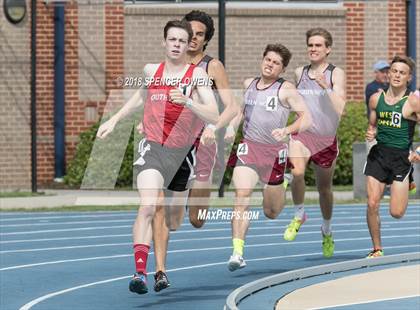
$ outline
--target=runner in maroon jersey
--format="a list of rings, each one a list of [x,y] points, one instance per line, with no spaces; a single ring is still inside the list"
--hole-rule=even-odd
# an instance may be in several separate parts
[[[261,77],[245,80],[244,85],[246,91],[244,97],[244,109],[243,138],[238,146],[236,154],[232,155],[228,164],[234,168],[232,179],[235,187],[236,193],[235,203],[232,220],[232,231],[233,253],[228,262],[228,270],[233,271],[246,266],[243,254],[246,234],[250,222],[247,214],[250,198],[259,179],[264,184],[263,197],[263,209],[266,216],[271,219],[275,219],[282,210],[285,203],[284,172],[287,164],[288,152],[288,145],[284,140],[288,135],[304,130],[310,126],[311,122],[309,113],[302,98],[298,93],[294,85],[278,76],[283,73],[291,58],[291,53],[286,47],[280,44],[270,44],[265,49],[261,66]],[[296,113],[297,118],[291,125],[287,125],[289,114],[292,111]],[[235,126],[240,123],[241,115],[231,123]]]
[[[134,164],[138,169],[137,183],[140,199],[140,206],[136,220],[133,227],[134,252],[136,272],[129,286],[130,291],[142,294],[147,293],[146,274],[146,265],[152,237],[152,223],[156,210],[156,206],[164,204],[163,187],[172,192],[173,198],[181,200],[184,205],[188,194],[187,184],[193,174],[193,145],[196,138],[192,129],[200,119],[210,123],[216,123],[218,119],[217,104],[211,89],[208,85],[208,77],[204,70],[188,63],[186,53],[192,38],[192,32],[190,24],[184,21],[169,21],[164,28],[164,44],[166,52],[165,62],[158,64],[149,64],[144,67],[145,80],[153,81],[148,86],[147,97],[144,102],[139,89],[132,97],[112,118],[99,127],[97,137],[104,138],[112,131],[119,120],[128,115],[144,103],[144,127],[145,139],[140,142],[139,149],[140,156]],[[158,291],[170,285],[164,270],[156,270],[154,290]],[[196,81],[204,81],[202,84]]]
[[[290,241],[294,240],[299,229],[306,219],[306,215],[304,211],[304,203],[305,183],[304,176],[307,165],[312,161],[315,166],[315,174],[323,220],[322,228],[323,244],[323,253],[325,257],[333,256],[334,246],[331,230],[331,222],[333,204],[332,181],[338,149],[336,135],[341,115],[345,105],[345,75],[343,70],[328,63],[327,59],[332,47],[332,36],[327,30],[320,28],[315,28],[307,31],[306,36],[308,57],[310,61],[310,65],[298,68],[295,72],[298,92],[304,97],[306,105],[311,113],[313,122],[311,127],[306,131],[292,136],[289,147],[293,178],[291,186],[293,199],[295,207],[295,216],[284,232],[284,239]]]

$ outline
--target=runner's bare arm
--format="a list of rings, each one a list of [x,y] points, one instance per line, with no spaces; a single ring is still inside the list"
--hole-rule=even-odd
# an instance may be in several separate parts
[[[288,126],[284,128],[278,128],[273,131],[273,136],[276,140],[281,141],[287,135],[304,131],[310,127],[312,123],[311,115],[305,104],[303,99],[297,91],[295,86],[291,82],[285,81],[279,91],[278,95],[280,100],[287,103],[291,109],[293,111],[298,115],[297,119],[293,123]]]
[[[417,93],[411,93],[408,98],[407,100],[407,104],[404,105],[403,110],[403,114],[404,118],[406,118],[418,122],[416,123],[420,123],[420,98],[415,94]]]
[[[226,142],[230,143],[234,141],[237,130],[242,121],[243,117],[243,112],[244,106],[240,105],[239,106],[239,111],[235,117],[231,120],[228,127],[224,138]],[[249,78],[244,80],[243,85],[245,91],[249,86],[253,80],[253,78]]]
[[[212,90],[211,87],[206,84],[204,85],[197,85],[196,90],[199,97],[199,102],[194,102],[188,107],[199,117],[207,123],[216,124],[219,119],[219,114],[216,99]],[[208,80],[209,78],[206,72],[201,68],[195,68],[193,75],[193,80]]]
[[[123,106],[120,110],[107,121],[100,126],[97,133],[97,138],[104,138],[110,134],[114,129],[116,125],[119,121],[123,119],[127,116],[131,114],[144,104],[144,95],[146,87],[144,82],[141,87],[135,91],[133,95],[130,98]],[[157,65],[153,64],[148,64],[144,67],[143,72],[145,77],[151,76],[151,74]]]
[[[371,112],[370,112],[368,128],[367,127],[366,137],[367,141],[371,141],[375,139],[376,135],[376,128],[377,120],[376,109],[379,98],[381,92],[378,92],[371,96],[371,97],[369,101],[369,108]]]
[[[333,107],[336,113],[341,116],[343,113],[346,102],[346,90],[345,92],[346,83],[345,72],[340,68],[337,67],[333,70],[332,75],[333,89],[330,93],[329,91],[328,94],[333,105]]]
[[[205,144],[212,144],[216,139],[215,131],[225,126],[239,113],[239,108],[236,102],[233,94],[230,88],[227,75],[225,69],[223,65],[219,60],[213,59],[209,64],[209,75],[213,77],[216,86],[221,99],[225,107],[224,111],[220,114],[219,120],[214,127],[210,126],[206,127],[202,134],[202,142]],[[226,135],[234,135],[235,133],[232,127],[228,126],[226,130]]]

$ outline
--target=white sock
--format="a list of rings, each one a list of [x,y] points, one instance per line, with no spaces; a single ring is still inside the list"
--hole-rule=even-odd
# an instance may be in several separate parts
[[[294,206],[295,212],[295,217],[300,218],[298,219],[302,219],[304,216],[305,211],[304,208],[304,204],[298,204],[300,205],[296,205]]]
[[[323,219],[322,227],[322,231],[324,234],[325,235],[330,235],[331,233],[331,220],[327,220]]]

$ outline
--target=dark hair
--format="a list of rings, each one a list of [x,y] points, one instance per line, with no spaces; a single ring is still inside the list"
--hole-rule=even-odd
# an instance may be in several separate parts
[[[306,33],[306,41],[308,45],[309,38],[315,36],[321,36],[325,39],[325,43],[326,47],[330,47],[333,45],[333,41],[332,36],[330,32],[323,28],[317,27],[318,28],[313,28],[308,30]]]
[[[203,50],[207,49],[206,48],[208,43],[212,38],[214,34],[215,31],[214,24],[212,17],[208,14],[206,12],[197,10],[193,10],[184,16],[184,20],[189,21],[187,22],[196,21],[200,22],[206,26],[205,39],[208,42],[204,45]]]
[[[286,68],[287,67],[292,56],[292,55],[288,48],[281,44],[268,44],[265,49],[263,55],[264,58],[267,54],[267,53],[271,51],[276,53],[280,55],[282,59],[282,63],[284,68]]]
[[[412,58],[405,56],[403,56],[395,55],[391,62],[391,65],[397,62],[404,63],[407,65],[408,65],[410,72],[408,73],[412,74],[415,70],[415,66],[416,66],[414,61]]]
[[[171,20],[173,21],[168,21],[164,28],[164,39],[168,38],[167,37],[167,34],[170,28],[177,28],[184,29],[188,34],[188,42],[191,42],[193,34],[193,32],[191,26],[187,21],[183,20]]]

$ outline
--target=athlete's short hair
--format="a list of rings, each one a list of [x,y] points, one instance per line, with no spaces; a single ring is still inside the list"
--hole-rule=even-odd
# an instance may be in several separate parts
[[[282,59],[282,63],[284,68],[286,68],[288,65],[292,56],[292,55],[288,48],[281,44],[268,44],[265,49],[263,55],[264,58],[267,54],[267,53],[271,51],[276,53],[280,55]]]
[[[184,29],[188,34],[188,42],[191,42],[193,34],[193,32],[191,26],[187,21],[183,20],[171,20],[173,21],[168,21],[164,28],[164,39],[168,38],[167,37],[167,34],[170,28],[177,28]]]
[[[408,73],[412,74],[415,70],[415,67],[416,65],[413,59],[407,56],[403,56],[395,55],[391,62],[391,67],[393,63],[399,62],[404,63],[409,66],[410,72]]]
[[[306,42],[308,45],[309,38],[315,36],[322,36],[325,40],[326,47],[331,47],[333,44],[333,39],[331,33],[325,29],[320,27],[316,27],[318,28],[313,28],[308,30],[306,33]]]
[[[215,30],[214,26],[214,22],[211,16],[205,12],[197,10],[193,10],[185,15],[183,19],[184,19],[189,22],[193,21],[197,21],[200,22],[206,26],[205,40],[208,42],[203,46],[203,50],[205,50],[207,46],[208,43],[212,38],[214,34]]]

